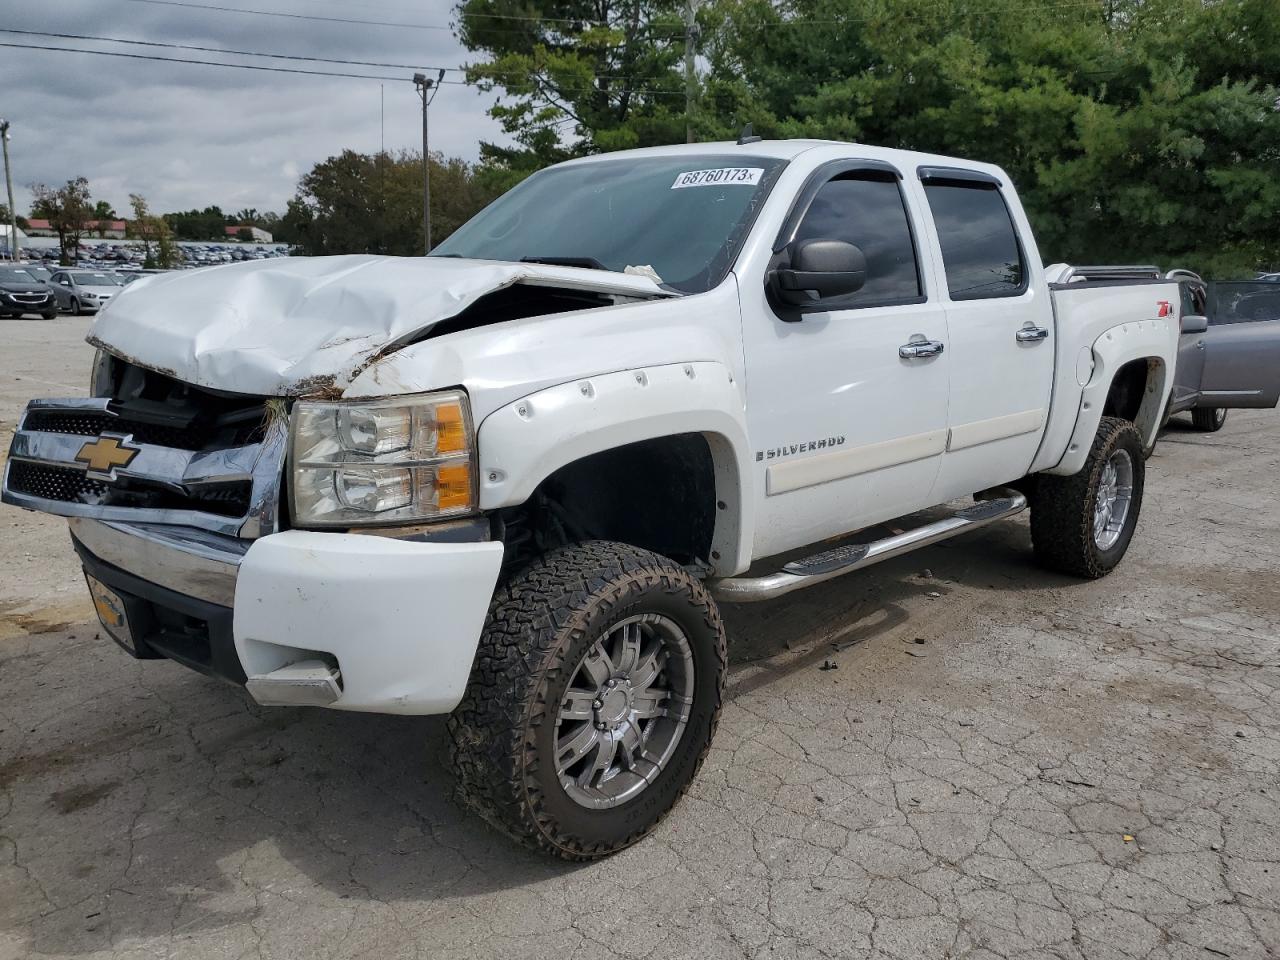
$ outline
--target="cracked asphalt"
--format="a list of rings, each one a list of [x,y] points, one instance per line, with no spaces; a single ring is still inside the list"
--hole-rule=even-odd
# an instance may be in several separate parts
[[[605,862],[574,866],[523,852],[451,803],[441,721],[257,708],[242,691],[165,662],[135,662],[98,634],[60,521],[2,509],[6,549],[0,557],[0,958],[661,958],[1266,958],[1280,954],[1280,413],[1234,411],[1220,434],[1200,434],[1175,421],[1151,459],[1141,524],[1126,562],[1107,580],[1082,584],[1035,569],[1024,517],[767,605],[727,609],[733,660],[724,714],[710,758],[684,801],[647,841]],[[6,442],[21,400],[85,380],[84,321],[0,323],[0,437]]]

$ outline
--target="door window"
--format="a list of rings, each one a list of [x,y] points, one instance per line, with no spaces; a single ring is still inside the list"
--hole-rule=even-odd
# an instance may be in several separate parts
[[[1026,287],[1026,269],[1016,231],[1007,207],[997,187],[986,182],[938,181],[924,185],[937,230],[950,297],[953,301],[1013,296],[1020,294]]]
[[[918,302],[922,299],[915,247],[903,197],[896,176],[872,171],[857,171],[831,179],[816,194],[795,234],[795,240],[816,239],[840,240],[857,245],[867,258],[867,274],[864,286],[856,293],[829,300],[832,309]]]

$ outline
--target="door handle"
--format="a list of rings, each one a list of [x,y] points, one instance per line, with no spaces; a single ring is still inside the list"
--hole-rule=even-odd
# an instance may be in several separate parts
[[[1035,326],[1032,324],[1028,324],[1015,332],[1015,339],[1019,342],[1037,342],[1045,340],[1049,335],[1049,329]]]
[[[914,359],[931,357],[939,355],[944,352],[944,345],[941,341],[925,340],[915,340],[899,347],[898,352],[901,359]]]

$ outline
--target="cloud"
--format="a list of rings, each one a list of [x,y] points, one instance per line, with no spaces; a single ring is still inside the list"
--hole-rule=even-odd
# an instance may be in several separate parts
[[[94,197],[125,211],[130,192],[146,195],[153,210],[170,211],[216,204],[231,212],[245,206],[283,211],[301,172],[345,148],[370,151],[421,147],[421,113],[408,67],[359,67],[225,57],[215,54],[0,34],[0,41],[84,47],[181,58],[223,60],[404,78],[388,80],[339,79],[0,47],[0,89],[22,92],[1,107],[13,125],[10,146],[17,206],[27,210],[30,182],[57,184],[77,175],[87,176]],[[26,5],[13,28],[429,67],[458,67],[469,60],[450,30],[417,30],[316,22],[125,2],[103,4],[94,0],[56,0],[42,5]],[[443,85],[431,107],[431,150],[475,161],[481,140],[504,142],[508,139],[485,113],[494,97],[462,85]],[[282,0],[268,9],[341,17],[448,25],[451,5],[437,0],[425,4],[396,0],[370,4],[317,0],[301,4]]]

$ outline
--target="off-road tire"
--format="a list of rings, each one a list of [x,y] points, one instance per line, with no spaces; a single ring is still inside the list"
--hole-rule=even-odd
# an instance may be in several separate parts
[[[1191,411],[1193,427],[1198,430],[1204,432],[1216,432],[1222,428],[1226,421],[1227,411],[1222,408],[1198,408]]]
[[[448,721],[457,799],[477,814],[524,845],[570,860],[592,860],[612,854],[643,839],[678,801],[703,763],[718,721],[727,661],[725,632],[717,606],[701,583],[680,565],[657,554],[620,543],[592,541],[561,548],[535,560],[497,587],[485,624],[466,694]],[[677,623],[687,635],[694,661],[694,693],[688,723],[672,756],[651,784],[633,798],[611,809],[595,810],[578,805],[561,786],[554,767],[554,728],[560,701],[583,654],[617,622],[640,613],[659,613]]]
[[[1033,548],[1038,562],[1055,571],[1087,579],[1097,579],[1111,572],[1123,557],[1131,541],[1139,517],[1144,486],[1145,462],[1142,439],[1135,426],[1129,421],[1114,417],[1103,417],[1083,469],[1071,476],[1040,475],[1030,497]],[[1119,448],[1125,448],[1131,456],[1133,473],[1132,497],[1124,527],[1117,542],[1107,550],[1100,549],[1093,536],[1094,505],[1102,471],[1112,453]]]

